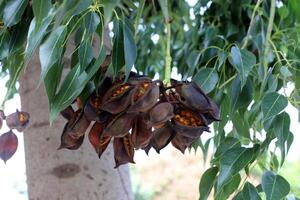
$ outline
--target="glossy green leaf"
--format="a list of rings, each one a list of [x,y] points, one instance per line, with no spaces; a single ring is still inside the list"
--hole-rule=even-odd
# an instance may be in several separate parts
[[[87,67],[92,60],[93,58],[93,48],[91,43],[90,40],[84,40],[80,45],[78,51],[78,59],[80,64],[81,72]]]
[[[123,28],[123,24],[121,20],[116,20],[114,24],[114,35],[112,57],[112,65],[114,72],[114,74],[118,74],[117,73],[125,64],[124,45],[124,37]]]
[[[210,193],[214,185],[216,180],[216,176],[218,172],[218,168],[217,167],[214,167],[207,169],[202,176],[201,179],[199,187],[200,196],[199,200],[204,200],[208,199]]]
[[[281,152],[281,165],[282,165],[285,159],[286,153],[287,155],[287,150],[286,143],[288,139],[290,126],[290,116],[285,112],[284,112],[279,115],[276,116],[273,122],[273,126],[274,130],[277,140],[278,147],[280,148]]]
[[[231,48],[231,55],[230,59],[229,59],[234,68],[238,71],[238,75],[241,81],[241,87],[243,87],[246,82],[248,76],[253,67],[256,63],[256,58],[254,54],[244,49],[239,49],[239,48],[235,46]]]
[[[217,158],[223,157],[224,153],[226,153],[228,150],[240,147],[241,145],[240,141],[237,139],[232,137],[228,137],[223,141],[222,142],[218,147],[214,155],[216,159]]]
[[[120,0],[104,0],[100,3],[102,3],[105,9],[104,10],[104,14],[105,24],[108,24],[112,17],[113,13],[113,11],[118,4],[119,4]]]
[[[84,20],[84,26],[87,31],[87,32],[89,35],[96,31],[97,28],[100,22],[100,17],[94,12],[89,12],[89,13],[85,15]]]
[[[220,160],[220,173],[218,177],[218,179],[217,186],[218,190],[222,189],[225,184],[230,181],[230,179],[251,162],[255,153],[256,149],[254,148],[249,148],[240,147],[236,148],[230,149],[223,154]]]
[[[201,56],[200,51],[196,50],[193,50],[188,56],[186,62],[188,66],[188,70],[187,77],[188,77],[193,75],[195,70],[199,63],[200,58]]]
[[[66,26],[60,26],[54,30],[49,36],[45,42],[40,46],[39,56],[41,64],[41,79],[44,79],[48,72],[55,63],[61,58],[63,50],[63,43],[65,39],[66,33]]]
[[[47,17],[49,12],[52,7],[52,5],[51,0],[33,0],[32,3],[33,12],[35,17],[36,23],[36,28],[38,28],[41,24],[43,20],[43,19]]]
[[[54,64],[54,65],[48,72],[44,79],[44,83],[46,92],[48,99],[50,110],[52,109],[51,107],[55,100],[56,91],[61,79],[62,69],[63,71],[63,65],[62,63],[58,61],[58,62]]]
[[[28,0],[11,0],[9,1],[8,1],[4,9],[3,14],[3,18],[4,24],[6,27],[10,27],[18,23],[21,19],[23,13],[28,3]]]
[[[279,200],[287,196],[290,191],[290,186],[288,182],[281,176],[274,173],[270,171],[268,171],[264,173],[262,179],[262,188],[264,192],[266,195],[266,199],[269,200]]]
[[[287,98],[282,95],[275,92],[270,92],[272,93],[268,93],[263,97],[261,106],[264,117],[264,120],[267,120],[281,112],[286,106],[287,106],[288,102]]]
[[[280,72],[284,78],[287,78],[293,75],[290,71],[287,66],[283,66],[280,68]]]
[[[222,190],[218,191],[215,192],[215,199],[218,200],[227,200],[230,195],[236,190],[237,190],[239,185],[241,181],[241,177],[240,174],[235,174],[228,183],[224,186]]]
[[[104,60],[106,56],[106,52],[104,48],[101,48],[101,50],[98,57],[94,63],[87,69],[81,73],[80,67],[79,63],[77,66],[73,67],[64,80],[55,98],[55,100],[53,104],[52,105],[52,110],[50,110],[50,120],[51,122],[56,118],[60,111],[64,109],[68,106],[78,97],[85,87],[90,80],[95,74],[98,71],[101,64]]]
[[[125,71],[126,79],[127,79],[131,70],[134,65],[135,61],[137,57],[137,50],[134,38],[134,27],[133,27],[131,22],[127,18],[123,17],[123,21],[124,39],[124,45],[125,67]]]
[[[203,68],[193,77],[193,81],[195,81],[200,88],[206,93],[208,93],[212,91],[215,87],[218,81],[218,73],[212,68]]]
[[[48,16],[44,18],[40,26],[38,28],[36,25],[36,21],[34,17],[32,20],[29,29],[27,38],[27,42],[25,50],[25,61],[28,62],[31,58],[33,54],[36,49],[40,44],[43,38],[47,32],[47,30],[53,19],[55,15],[55,11],[54,10],[50,10],[52,11],[49,11]]]
[[[251,183],[247,182],[246,182],[244,186],[242,191],[240,192],[239,193],[233,200],[261,200],[261,197],[259,195],[257,190]]]

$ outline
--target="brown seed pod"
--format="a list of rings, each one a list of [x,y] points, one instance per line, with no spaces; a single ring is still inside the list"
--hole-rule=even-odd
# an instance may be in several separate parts
[[[65,148],[71,150],[75,150],[79,148],[82,144],[84,139],[84,135],[83,135],[79,137],[75,137],[75,138],[71,135],[76,135],[76,133],[72,133],[72,129],[69,129],[69,123],[67,123],[64,128],[63,132],[61,136],[61,143],[58,149],[63,149]]]
[[[86,118],[90,121],[96,121],[100,122],[100,116],[101,108],[102,98],[98,96],[94,95],[91,95],[86,104],[84,108],[84,114]]]
[[[196,83],[192,82],[190,83],[188,83],[182,84],[176,88],[177,92],[179,93],[181,98],[180,100],[183,104],[192,109],[195,109],[201,112],[206,112],[212,109],[211,108],[210,100],[204,92],[198,87]]]
[[[199,137],[203,132],[204,131],[209,131],[209,127],[207,127],[207,123],[205,119],[199,114],[195,113],[190,110],[184,109],[179,109],[175,112],[175,116],[172,121],[173,121],[174,126],[173,126],[176,133],[186,137],[195,138]]]
[[[134,155],[134,150],[132,142],[129,134],[128,134],[121,138],[114,138],[113,146],[114,150],[114,154],[115,162],[116,163],[115,168],[119,167],[120,165],[125,164],[129,162],[131,163],[135,163],[133,159]]]
[[[173,146],[179,150],[184,154],[186,148],[191,146],[192,144],[196,139],[194,138],[192,138],[184,136],[177,134],[176,134],[174,138],[173,138],[171,142]]]
[[[30,117],[29,113],[25,112],[20,112],[17,110],[16,112],[11,114],[6,117],[6,122],[7,126],[11,129],[15,129],[19,131],[20,132],[22,131],[28,126]]]
[[[126,83],[127,84],[118,84],[108,90],[103,98],[103,102],[101,108],[103,110],[113,114],[117,114],[124,111],[129,105],[131,100],[132,92],[131,92],[133,87],[130,85]]]
[[[124,137],[122,136],[124,136],[128,133],[132,126],[134,118],[137,116],[136,113],[121,113],[112,120],[103,131],[103,136]]]
[[[3,121],[1,117],[0,119],[0,130],[1,130],[3,123]]]
[[[89,140],[92,145],[97,153],[99,157],[100,158],[102,154],[106,149],[111,139],[111,137],[109,136],[103,137],[103,131],[104,127],[103,124],[96,122],[91,129],[88,136],[89,138]]]
[[[148,128],[145,121],[144,120],[143,116],[138,116],[134,121],[132,129],[131,139],[133,144],[134,148],[138,149],[146,147],[150,141],[150,140],[152,136],[152,132],[151,128],[152,127]]]
[[[167,122],[164,127],[161,128],[156,130],[153,132],[153,136],[150,141],[150,146],[154,148],[155,149],[157,153],[159,153],[161,149],[168,145],[174,136],[175,134],[174,130],[172,128],[171,124],[168,122]]]
[[[214,102],[210,100],[211,106],[211,110],[210,110],[206,113],[203,114],[205,118],[206,119],[208,124],[210,124],[215,121],[220,121],[220,112],[218,106]]]
[[[10,131],[5,133],[0,136],[0,157],[6,164],[6,161],[10,159],[13,156],[17,149],[18,145],[18,140],[16,135],[10,129]]]
[[[155,84],[157,83],[149,82],[141,82],[140,84],[136,85],[133,91],[133,93],[131,97],[131,106],[129,107],[127,112],[146,112],[152,108],[157,102],[159,98],[159,89],[158,85]]]
[[[83,113],[82,109],[80,109],[76,111],[73,116],[69,121],[66,130],[67,133],[74,138],[79,138],[84,134],[86,130],[89,126],[90,125],[90,121],[86,119],[85,115]]]
[[[150,118],[149,123],[148,122],[149,127],[159,128],[161,127],[168,121],[174,117],[174,113],[173,105],[167,102],[163,102],[158,104],[150,110],[149,114]]]
[[[72,106],[68,106],[67,108],[60,112],[60,113],[65,119],[70,120],[72,120],[70,119],[74,116],[75,112],[73,108],[72,107]]]

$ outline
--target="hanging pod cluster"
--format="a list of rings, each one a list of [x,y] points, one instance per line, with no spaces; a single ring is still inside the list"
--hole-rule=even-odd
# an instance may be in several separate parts
[[[106,78],[100,88],[91,95],[84,106],[80,106],[75,112],[71,106],[61,112],[62,116],[68,120],[64,128],[61,138],[61,144],[60,148],[65,148],[73,150],[79,148],[83,141],[85,132],[93,121],[93,124],[88,134],[89,141],[93,146],[99,157],[100,157],[107,147],[111,140],[113,140],[114,157],[116,163],[116,167],[129,162],[134,163],[134,151],[138,149],[143,149],[147,153],[152,147],[158,152],[170,143],[183,153],[204,131],[209,131],[208,125],[214,121],[219,120],[219,110],[216,104],[193,82],[180,82],[173,80],[170,87],[165,87],[161,81],[153,81],[149,78],[132,73],[126,84],[123,79],[117,79],[113,82],[110,78]]]

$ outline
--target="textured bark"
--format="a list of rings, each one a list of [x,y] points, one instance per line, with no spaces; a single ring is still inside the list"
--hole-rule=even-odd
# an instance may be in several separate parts
[[[21,79],[20,86],[22,109],[30,113],[31,117],[30,122],[30,127],[25,131],[24,136],[26,164],[28,191],[30,200],[112,200],[122,200],[133,199],[129,174],[128,166],[122,166],[114,170],[114,164],[112,146],[111,144],[99,160],[92,147],[88,142],[87,136],[82,147],[78,151],[62,150],[57,150],[60,143],[60,136],[62,132],[65,120],[59,117],[50,127],[48,117],[48,106],[47,99],[43,84],[39,84],[40,66],[37,55],[27,67],[25,72]]]

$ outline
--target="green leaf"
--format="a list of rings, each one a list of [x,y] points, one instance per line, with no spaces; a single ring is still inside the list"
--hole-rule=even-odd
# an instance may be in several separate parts
[[[289,14],[289,12],[288,8],[284,5],[279,8],[278,9],[279,15],[281,19],[282,20],[286,18]]]
[[[123,28],[123,24],[121,20],[116,20],[114,24],[115,29],[114,36],[113,48],[112,53],[112,65],[114,72],[115,76],[119,70],[125,65],[124,50],[124,39]]]
[[[26,7],[28,3],[28,0],[12,0],[8,1],[4,9],[3,18],[4,24],[6,27],[10,27],[16,24],[21,20],[23,12],[24,12]]]
[[[228,150],[240,147],[241,145],[240,141],[238,139],[231,137],[227,137],[218,147],[214,155],[215,158],[223,157],[224,153],[226,153]]]
[[[93,57],[93,48],[90,41],[88,40],[84,40],[80,45],[78,51],[78,57],[80,65],[81,71],[82,72],[89,64],[92,61]]]
[[[276,137],[278,141],[277,140],[277,144],[281,151],[281,167],[285,159],[285,157],[287,153],[287,149],[286,144],[288,139],[290,126],[290,116],[285,112],[284,112],[279,115],[276,116],[273,122],[273,126]]]
[[[270,92],[272,93],[268,93],[263,97],[261,106],[265,121],[278,114],[279,113],[287,106],[288,102],[287,98],[282,95],[275,92]]]
[[[58,62],[54,64],[54,65],[48,72],[44,79],[44,83],[46,92],[48,99],[49,105],[49,109],[50,111],[53,103],[54,103],[55,99],[56,91],[58,86],[60,82],[62,72],[63,68],[63,64],[59,61]]]
[[[33,12],[36,20],[36,27],[38,28],[41,24],[43,20],[43,19],[47,17],[49,12],[52,7],[52,5],[51,0],[33,0],[32,3]]]
[[[89,12],[84,18],[84,26],[87,31],[87,32],[89,35],[96,31],[97,28],[100,22],[100,17],[94,12]]]
[[[200,88],[206,93],[208,93],[212,91],[215,87],[218,81],[219,77],[218,78],[218,73],[212,68],[203,68],[193,77],[193,81],[195,81]]]
[[[193,75],[196,68],[199,63],[200,58],[201,56],[200,51],[196,50],[193,50],[188,56],[186,62],[188,66],[188,70],[187,77],[191,76]]]
[[[240,174],[236,174],[236,175],[232,177],[230,181],[225,185],[221,191],[216,192],[215,197],[216,200],[227,200],[230,195],[236,190],[237,190],[238,187],[240,183],[241,179],[241,178]]]
[[[256,58],[254,54],[244,49],[240,49],[236,46],[235,46],[231,48],[231,56],[229,60],[230,62],[233,66],[238,72],[239,73],[238,75],[241,81],[241,87],[243,87],[246,82],[248,76],[253,67],[256,63]]]
[[[240,147],[236,148],[230,149],[223,154],[220,160],[220,172],[218,178],[217,186],[218,190],[221,190],[225,184],[229,182],[232,177],[249,164],[252,160],[254,155],[257,150],[257,148],[249,148]]]
[[[108,24],[110,22],[112,15],[113,11],[115,8],[120,2],[120,0],[102,0],[101,3],[101,5],[102,3],[105,9],[104,10],[104,14],[105,24]]]
[[[262,177],[262,188],[264,192],[266,195],[266,199],[269,200],[279,200],[285,197],[290,191],[290,186],[288,182],[281,176],[274,173],[270,171],[268,171],[264,173]]]
[[[204,200],[208,199],[210,193],[216,180],[216,176],[218,172],[218,168],[217,167],[213,167],[208,169],[207,169],[203,175],[202,175],[199,187],[200,196],[199,200]]]
[[[247,182],[246,182],[244,186],[242,191],[244,199],[251,200],[261,200],[261,199],[256,189],[251,183]]]
[[[169,11],[168,4],[168,0],[158,0],[159,3],[161,8],[166,21],[169,21]]]
[[[53,10],[49,11],[48,16],[45,18],[43,20],[40,26],[38,27],[36,26],[36,22],[34,17],[32,20],[29,29],[27,38],[27,42],[25,50],[25,62],[29,62],[35,50],[40,44],[43,38],[47,32],[47,29],[51,23],[54,17],[56,12],[52,9]]]
[[[134,64],[137,57],[137,50],[136,45],[134,39],[134,29],[131,23],[127,18],[123,17],[123,21],[124,39],[124,44],[125,62],[125,73],[126,79],[127,79],[132,68]]]
[[[249,129],[250,129],[249,125],[247,121],[244,117],[240,112],[236,112],[232,118],[232,122],[234,126],[234,127],[238,133],[240,135],[238,136],[243,136],[243,137],[251,139],[250,138],[250,134]]]
[[[55,100],[53,104],[52,105],[52,110],[50,110],[50,120],[51,122],[56,118],[60,111],[64,109],[72,103],[81,93],[87,84],[99,69],[99,68],[101,64],[104,60],[106,55],[106,52],[104,48],[101,48],[99,55],[95,62],[86,70],[81,73],[80,70],[80,66],[79,64],[74,67],[68,74],[64,80],[55,98]]]
[[[52,32],[46,40],[40,47],[39,56],[41,64],[41,79],[44,79],[48,72],[55,63],[61,58],[63,50],[63,46],[62,46],[65,39],[66,33],[66,26],[59,26]]]

